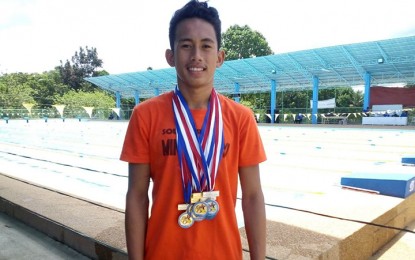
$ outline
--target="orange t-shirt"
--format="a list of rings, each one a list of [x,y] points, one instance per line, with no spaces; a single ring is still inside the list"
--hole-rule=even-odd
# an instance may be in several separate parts
[[[178,217],[183,211],[178,210],[178,205],[184,203],[183,188],[177,151],[174,115],[172,107],[172,91],[145,101],[135,107],[128,127],[120,159],[132,163],[148,163],[150,167],[150,176],[153,182],[151,215],[148,222],[145,250],[145,259],[242,259],[242,249],[235,211],[238,182],[238,167],[255,165],[266,160],[265,152],[263,146],[253,114],[249,109],[221,95],[218,95],[221,104],[224,129],[224,152],[218,170],[215,187],[220,193],[217,199],[220,209],[215,219],[196,222],[188,229],[181,228],[178,224]],[[201,129],[206,110],[192,110],[197,129]]]

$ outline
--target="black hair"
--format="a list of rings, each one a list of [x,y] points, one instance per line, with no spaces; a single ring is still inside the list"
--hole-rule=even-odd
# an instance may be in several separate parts
[[[208,6],[207,2],[200,2],[197,0],[190,0],[185,6],[180,9],[176,11],[170,21],[169,34],[169,38],[171,50],[174,51],[174,43],[176,35],[176,29],[178,24],[182,21],[186,19],[195,18],[199,18],[211,24],[214,28],[217,40],[218,50],[220,49],[221,43],[221,21],[219,17],[218,11],[213,7]]]

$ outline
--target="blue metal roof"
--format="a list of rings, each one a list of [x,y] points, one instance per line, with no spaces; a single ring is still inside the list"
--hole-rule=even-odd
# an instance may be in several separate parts
[[[319,79],[319,89],[360,85],[364,85],[364,73],[370,73],[372,80],[370,85],[378,85],[390,83],[415,83],[415,36],[406,37],[320,48],[231,61],[226,61],[215,73],[215,87],[220,93],[229,94],[235,91],[235,83],[239,84],[239,93],[266,92],[270,91],[271,80],[275,80],[277,85],[277,92],[295,90],[312,89],[312,77],[316,75]],[[124,97],[134,97],[137,91],[141,99],[154,96],[156,92],[161,93],[173,90],[176,83],[176,73],[174,67],[165,69],[144,71],[86,78],[90,82],[101,88],[114,92],[118,92]]]

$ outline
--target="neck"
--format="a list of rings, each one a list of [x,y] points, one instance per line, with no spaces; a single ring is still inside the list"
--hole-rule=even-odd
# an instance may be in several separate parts
[[[181,89],[179,86],[179,89],[186,101],[189,108],[192,109],[204,109],[208,107],[208,104],[209,100],[212,90],[212,88],[196,89],[189,89],[185,88]]]

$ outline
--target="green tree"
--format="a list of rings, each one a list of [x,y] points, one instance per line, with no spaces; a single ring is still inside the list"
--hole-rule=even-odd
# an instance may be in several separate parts
[[[319,89],[318,96],[318,100],[324,100],[331,99],[336,97],[335,89],[334,88],[330,88],[328,89]]]
[[[352,107],[350,106],[357,107],[363,107],[363,92],[361,91],[354,91],[353,88],[349,87],[345,87],[343,88],[339,88],[335,90],[336,92],[336,106],[339,107]]]
[[[245,102],[251,104],[251,108],[255,111],[260,109],[262,110],[266,109],[270,107],[270,93],[268,92],[264,92],[262,93],[246,93],[242,95],[241,96],[241,103]]]
[[[362,107],[363,105],[363,92],[361,91],[354,91],[352,87],[343,87],[339,88],[335,88],[325,89],[319,90],[319,100],[324,100],[334,98],[336,98],[336,107],[348,107],[352,106],[357,107]]]
[[[86,92],[82,90],[78,91],[71,90],[63,95],[55,98],[55,104],[65,104],[69,108],[82,108],[83,106],[90,107],[102,108],[107,109],[111,108],[115,106],[115,101],[113,97],[102,91]]]
[[[31,103],[36,105],[36,100],[32,97],[38,92],[32,88],[33,77],[31,74],[23,73],[13,73],[11,74],[6,74],[0,77],[0,107],[6,109],[12,109],[10,108],[19,109],[24,108],[22,103]]]
[[[225,60],[234,60],[238,59],[256,57],[269,55],[273,53],[267,42],[265,38],[261,33],[257,31],[253,31],[248,25],[242,26],[234,25],[229,28],[222,35],[222,49],[226,52]]]
[[[310,109],[310,102],[313,94],[312,90],[301,90],[295,91],[288,91],[278,92],[276,95],[276,110],[281,110],[285,113],[307,112],[303,110]],[[353,107],[361,108],[363,105],[363,91],[355,91],[350,87],[344,87],[342,88],[320,89],[319,92],[319,100],[323,100],[327,99],[336,98],[336,107],[346,108]],[[253,110],[261,113],[270,109],[270,92],[265,92],[263,93],[250,93],[242,95],[241,101],[252,103]]]
[[[31,85],[32,89],[36,90],[37,95],[34,95],[34,98],[38,104],[39,108],[47,108],[54,104],[54,96],[61,96],[65,93],[70,90],[68,85],[63,84],[58,70],[53,70],[51,71],[42,73],[42,74],[33,74],[33,80]]]
[[[225,60],[233,60],[245,58],[249,58],[269,55],[273,53],[264,36],[259,31],[254,31],[247,25],[243,26],[233,25],[222,34],[222,48],[225,52]],[[269,98],[261,98],[264,94],[253,93],[251,94],[244,94],[241,98],[241,103],[249,107],[255,111],[264,110],[267,106],[269,109]]]
[[[60,60],[60,66],[57,67],[57,69],[61,75],[62,83],[70,86],[74,90],[93,91],[97,88],[83,79],[86,77],[90,77],[94,76],[103,75],[96,69],[102,67],[103,61],[98,58],[98,53],[95,47],[89,48],[86,45],[85,49],[81,47],[76,51],[74,55],[71,59],[72,63],[68,60],[64,63]]]
[[[115,101],[113,97],[103,91],[97,90],[93,92],[86,92],[81,90],[77,91],[71,90],[61,96],[55,96],[55,104],[65,104],[65,112],[66,116],[70,117],[74,117],[85,113],[84,107],[93,107],[98,110],[102,111],[103,109],[107,113],[103,116],[106,118],[110,112],[111,108],[115,107]]]
[[[277,101],[281,99],[281,106],[283,105],[284,108],[305,108],[309,107],[309,102],[310,98],[309,96],[309,92],[305,90],[301,91],[287,91],[280,95],[277,94]]]
[[[105,70],[99,70],[101,71],[96,71],[95,75],[93,76],[105,76],[110,74]]]

